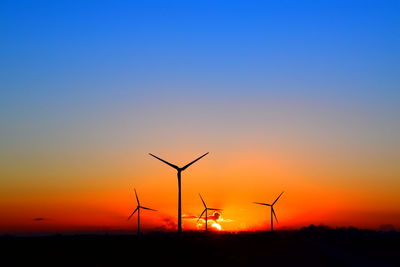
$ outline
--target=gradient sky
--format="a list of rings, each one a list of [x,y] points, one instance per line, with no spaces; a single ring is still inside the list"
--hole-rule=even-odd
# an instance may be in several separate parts
[[[250,202],[271,202],[284,189],[284,194],[276,207],[281,229],[317,224],[378,228],[384,225],[400,226],[400,1],[306,1],[292,0],[258,1],[32,1],[4,1],[0,5],[0,232],[28,232],[135,229],[135,220],[127,222],[126,218],[135,206],[133,187],[137,189],[143,205],[158,209],[157,213],[142,211],[144,228],[149,230],[174,229],[176,221],[177,184],[175,171],[147,155],[149,151],[180,166],[210,150],[209,155],[183,172],[183,214],[199,215],[202,209],[199,192],[211,206],[223,208],[221,224],[224,230],[255,230],[264,228],[269,224],[268,209]],[[197,229],[193,220],[184,220],[184,229]]]

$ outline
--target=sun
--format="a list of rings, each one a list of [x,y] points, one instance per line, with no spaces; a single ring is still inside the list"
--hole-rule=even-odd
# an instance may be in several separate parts
[[[221,225],[217,223],[213,223],[211,226],[215,228],[216,230],[221,231],[222,229]]]

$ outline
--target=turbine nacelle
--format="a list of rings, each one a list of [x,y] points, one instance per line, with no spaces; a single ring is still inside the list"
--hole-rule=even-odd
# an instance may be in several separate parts
[[[178,167],[178,166],[171,163],[153,154],[150,153],[148,154],[159,160],[163,162],[171,167],[175,169],[179,172],[183,171],[196,162],[208,154],[210,153],[208,152],[206,153],[189,163],[182,167]]]

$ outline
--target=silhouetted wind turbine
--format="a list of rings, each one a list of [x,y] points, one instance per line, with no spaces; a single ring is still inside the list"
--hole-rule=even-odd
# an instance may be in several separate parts
[[[216,211],[220,211],[223,209],[209,208],[208,208],[205,202],[200,194],[199,195],[203,204],[205,208],[199,217],[200,218],[196,221],[198,222],[201,218],[204,213],[205,213],[205,230],[207,233],[208,229],[208,212],[206,211],[211,210]]]
[[[278,220],[274,210],[274,205],[278,200],[284,192],[282,192],[275,200],[272,204],[261,203],[257,202],[253,202],[253,203],[261,205],[263,205],[271,207],[271,233],[273,230],[273,215],[275,218],[276,222],[278,222]]]
[[[136,189],[134,189],[137,202],[137,206],[136,208],[128,218],[128,220],[137,212],[138,212],[138,216],[137,214],[138,219],[137,234],[140,234],[140,209],[144,209],[153,211],[157,211],[156,210],[142,206],[140,206],[140,202],[137,194]]]
[[[182,232],[181,213],[181,172],[188,168],[188,167],[208,154],[210,152],[208,152],[203,155],[184,166],[182,167],[181,168],[162,159],[150,153],[148,154],[163,162],[168,165],[177,170],[178,186],[178,233],[180,233]]]

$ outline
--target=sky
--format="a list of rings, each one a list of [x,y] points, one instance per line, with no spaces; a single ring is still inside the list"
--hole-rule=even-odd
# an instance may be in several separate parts
[[[142,204],[159,212],[144,211],[140,214],[145,231],[175,230],[177,214],[177,182],[175,170],[147,155],[153,153],[177,165],[183,165],[207,152],[211,153],[182,173],[183,230],[194,230],[200,227],[192,217],[200,215],[203,207],[198,194],[202,195],[209,206],[222,209],[218,222],[225,231],[260,230],[269,229],[269,209],[251,202],[271,202],[285,190],[275,208],[279,221],[276,229],[294,229],[311,224],[322,224],[334,227],[349,226],[373,229],[400,227],[400,30],[400,1],[359,0],[333,1],[280,0],[270,1],[62,1],[5,1],[0,4],[0,233],[136,230],[136,219],[126,220],[136,205],[133,189],[137,189]]]

